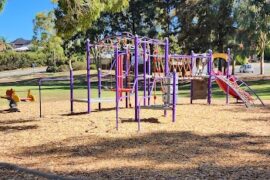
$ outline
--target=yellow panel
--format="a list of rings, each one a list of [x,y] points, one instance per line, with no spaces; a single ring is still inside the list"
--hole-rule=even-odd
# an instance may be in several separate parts
[[[29,97],[28,95],[29,101],[34,102],[35,101],[35,97],[33,95],[29,95]]]
[[[20,102],[20,97],[14,93],[12,95],[12,99],[16,102]]]
[[[213,57],[214,60],[218,58],[225,59],[223,60],[228,61],[228,55],[225,53],[215,53],[214,52]]]

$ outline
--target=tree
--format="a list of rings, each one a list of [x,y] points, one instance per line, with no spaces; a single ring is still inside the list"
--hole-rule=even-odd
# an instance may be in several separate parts
[[[264,74],[264,54],[267,42],[269,41],[270,30],[270,3],[266,0],[244,0],[242,1],[237,1],[237,6],[236,15],[238,26],[239,29],[245,32],[248,37],[249,37],[248,41],[251,48],[256,50],[260,57],[260,74]]]
[[[3,10],[6,3],[6,0],[0,0],[0,12],[2,12],[2,10]]]
[[[4,46],[4,50],[11,50],[12,48],[12,46],[8,43],[6,38],[1,36],[0,37],[0,41]]]
[[[62,47],[63,43],[62,38],[56,35],[54,20],[55,19],[53,10],[47,13],[42,12],[37,14],[33,22],[34,22],[34,36],[33,38],[36,49],[42,48],[42,51],[48,55],[48,60],[47,65],[55,66],[55,64],[60,65],[64,63],[63,60],[65,59],[64,52],[63,48]]]
[[[228,47],[229,39],[233,39],[234,31],[235,29],[233,25],[234,23],[232,13],[233,0],[195,0],[191,1],[187,0],[183,0],[175,4],[175,12],[177,19],[178,23],[178,27],[176,27],[179,41],[184,52],[187,52],[193,50],[196,52],[204,52],[209,49],[213,49],[215,51],[224,52]]]
[[[128,5],[128,0],[106,0],[102,1],[86,0],[54,0],[55,3],[57,3],[57,7],[55,11],[57,32],[60,36],[68,39],[74,35],[78,32],[84,31],[91,27],[91,26],[100,16],[102,12],[118,12],[122,10]]]

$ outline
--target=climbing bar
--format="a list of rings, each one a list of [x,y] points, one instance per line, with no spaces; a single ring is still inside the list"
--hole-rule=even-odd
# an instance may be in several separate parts
[[[190,59],[193,57],[190,55],[180,55],[173,54],[169,56],[171,57],[169,58],[179,59],[177,60],[182,59]]]

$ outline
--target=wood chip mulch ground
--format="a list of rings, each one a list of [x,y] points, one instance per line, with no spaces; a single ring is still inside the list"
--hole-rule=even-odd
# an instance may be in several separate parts
[[[38,103],[20,104],[21,113],[0,113],[0,179],[180,179],[184,178],[189,179],[270,179],[270,101],[266,101],[267,107],[245,108],[243,104],[235,104],[225,105],[225,100],[213,100],[213,106],[206,105],[205,101],[196,101],[194,105],[190,105],[188,99],[179,99],[180,105],[177,106],[176,123],[171,123],[171,111],[167,117],[163,117],[163,111],[151,110],[141,110],[142,127],[141,131],[137,133],[137,124],[134,120],[134,110],[122,108],[120,112],[119,130],[115,131],[115,115],[114,104],[104,104],[101,112],[95,111],[89,115],[81,112],[86,111],[86,104],[75,104],[75,111],[79,113],[75,115],[69,115],[69,102],[64,100],[43,102],[43,118],[38,118]],[[98,106],[94,105],[93,110]],[[1,105],[1,109],[6,108]]]

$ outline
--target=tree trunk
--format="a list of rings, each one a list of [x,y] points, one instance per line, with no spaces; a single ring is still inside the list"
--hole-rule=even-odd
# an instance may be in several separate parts
[[[261,54],[260,61],[260,74],[263,75],[264,73],[264,51],[263,49]]]
[[[232,66],[232,75],[236,74],[235,73],[235,67],[236,63],[235,59],[231,60],[233,61]]]
[[[263,75],[264,73],[264,56],[266,45],[267,38],[267,34],[263,32],[261,32],[260,37],[260,43],[259,45],[261,54],[260,61],[260,74]]]

